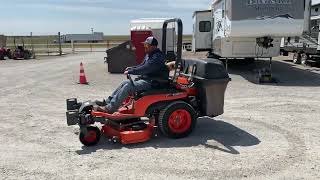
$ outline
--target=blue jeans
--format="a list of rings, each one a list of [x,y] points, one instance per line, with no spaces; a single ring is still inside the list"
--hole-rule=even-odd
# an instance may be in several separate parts
[[[107,98],[107,103],[108,103],[106,107],[107,108],[109,113],[112,113],[117,111],[120,107],[124,101],[129,95],[139,91],[152,89],[151,88],[151,81],[143,80],[139,79],[141,80],[134,81],[134,87],[132,84],[129,80],[127,80],[120,84],[118,88],[113,92],[111,96]]]

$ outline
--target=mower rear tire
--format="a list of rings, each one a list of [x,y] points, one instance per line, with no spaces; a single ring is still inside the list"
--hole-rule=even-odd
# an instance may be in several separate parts
[[[85,146],[92,146],[96,145],[99,141],[101,137],[101,133],[99,128],[91,126],[88,126],[86,130],[86,132],[81,131],[79,135],[79,139],[81,143]]]
[[[170,138],[178,139],[179,138],[183,138],[187,136],[192,132],[196,125],[197,119],[197,115],[195,111],[192,106],[187,103],[183,101],[179,101],[175,102],[172,102],[161,111],[160,112],[158,122],[161,133]]]

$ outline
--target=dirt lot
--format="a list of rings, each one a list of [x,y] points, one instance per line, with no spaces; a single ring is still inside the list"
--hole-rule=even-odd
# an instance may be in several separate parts
[[[111,75],[106,72],[106,68],[103,62],[103,53],[81,54],[54,59],[23,61],[0,61],[0,107],[1,111],[0,118],[0,178],[5,179],[161,179],[314,179],[320,179],[320,77],[320,72],[319,68],[296,66],[287,61],[274,61],[274,73],[277,83],[260,85],[255,83],[255,76],[252,70],[261,67],[264,61],[249,65],[233,63],[228,67],[233,81],[229,85],[226,93],[225,108],[225,114],[213,119],[205,118],[199,119],[197,127],[193,134],[188,138],[177,140],[173,140],[162,137],[157,137],[146,143],[133,145],[113,145],[103,138],[99,145],[91,148],[82,147],[78,139],[78,127],[67,127],[65,117],[65,98],[77,97],[81,100],[94,99],[100,99],[107,95],[124,79],[124,75]],[[80,61],[84,62],[87,76],[90,82],[89,86],[77,85]]]

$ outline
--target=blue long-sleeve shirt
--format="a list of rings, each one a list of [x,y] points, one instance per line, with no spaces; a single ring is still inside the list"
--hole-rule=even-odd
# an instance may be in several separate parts
[[[154,51],[149,54],[146,55],[144,59],[143,63],[130,69],[128,72],[129,74],[138,75],[148,78],[156,78],[167,79],[169,74],[169,73],[168,69],[165,64],[165,56],[159,49],[155,49]]]

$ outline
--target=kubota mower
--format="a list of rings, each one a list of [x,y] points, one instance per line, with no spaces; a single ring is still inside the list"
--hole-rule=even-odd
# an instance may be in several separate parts
[[[164,135],[170,138],[182,138],[187,136],[196,128],[197,117],[206,116],[214,117],[223,114],[224,98],[225,91],[230,79],[223,65],[219,60],[211,59],[181,59],[182,51],[182,21],[179,19],[171,19],[165,21],[163,25],[162,52],[166,52],[166,35],[168,23],[178,23],[178,32],[177,51],[174,76],[166,81],[159,83],[150,90],[135,93],[128,97],[121,108],[115,113],[111,114],[95,111],[94,106],[94,102],[90,101],[78,104],[77,99],[67,99],[67,125],[80,125],[80,132],[79,137],[82,144],[86,146],[91,146],[98,143],[102,134],[114,143],[119,142],[123,144],[127,144],[144,142],[148,140],[159,131]],[[101,129],[95,126],[96,122],[103,124]],[[127,78],[133,83],[132,79],[129,75]]]

